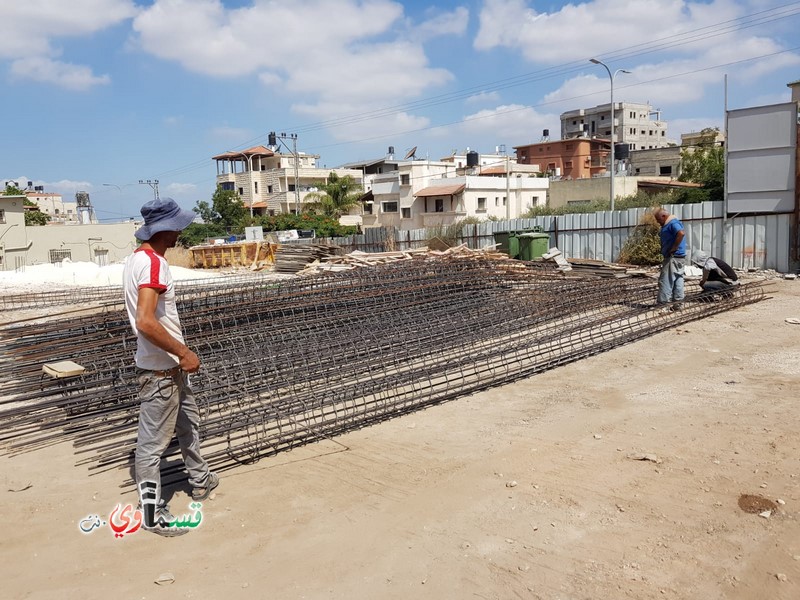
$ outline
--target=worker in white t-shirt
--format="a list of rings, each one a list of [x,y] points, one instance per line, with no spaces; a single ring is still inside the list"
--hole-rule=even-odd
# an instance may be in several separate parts
[[[162,455],[176,434],[192,488],[192,500],[204,501],[219,484],[219,477],[211,471],[200,453],[199,434],[199,411],[187,375],[200,369],[200,359],[185,343],[176,306],[174,284],[164,255],[167,249],[175,246],[180,232],[194,220],[194,213],[183,210],[169,197],[148,202],[140,209],[145,223],[134,235],[142,242],[136,251],[126,259],[123,276],[126,309],[137,340],[135,360],[139,377],[139,395],[140,405],[135,463],[135,476],[144,518],[144,528],[164,536],[182,535],[190,529],[175,527],[175,520],[161,496],[160,460]]]

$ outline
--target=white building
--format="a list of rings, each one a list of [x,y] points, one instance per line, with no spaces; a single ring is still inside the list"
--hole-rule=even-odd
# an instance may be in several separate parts
[[[666,137],[667,123],[661,119],[661,111],[652,107],[649,103],[642,104],[638,103],[614,102],[614,142],[629,144],[629,150],[639,150],[665,147],[674,145],[674,141]],[[573,110],[561,114],[561,139],[567,139],[584,137],[591,138],[602,137],[610,140],[612,134],[611,117],[611,104],[607,103],[592,108]]]
[[[510,178],[505,178],[505,165],[486,167],[479,166],[467,168],[456,161],[402,160],[385,159],[361,164],[351,162],[350,167],[361,167],[365,173],[365,187],[363,223],[364,227],[393,226],[403,230],[450,224],[467,217],[507,219],[518,217],[532,206],[545,205],[549,181],[545,178],[535,177],[531,166],[515,164],[509,161]]]
[[[79,221],[77,206],[77,202],[64,202],[61,194],[53,193],[47,193],[38,191],[25,191],[27,199],[37,205],[40,211],[52,217],[50,223],[78,223]]]
[[[330,173],[335,172],[339,177],[350,176],[360,184],[362,180],[362,171],[353,169],[338,169],[318,168],[316,162],[319,156],[298,152],[296,157],[292,154],[282,154],[264,146],[257,146],[245,150],[226,152],[213,157],[217,167],[216,181],[223,189],[236,191],[253,214],[301,213],[309,193],[318,191],[318,186],[326,182]]]

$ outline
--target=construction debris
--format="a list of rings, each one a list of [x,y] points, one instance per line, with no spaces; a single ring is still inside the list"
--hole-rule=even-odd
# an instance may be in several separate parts
[[[337,246],[318,244],[280,244],[275,254],[275,267],[274,271],[278,273],[296,273],[304,269],[309,263],[318,262],[334,255],[341,249]]]

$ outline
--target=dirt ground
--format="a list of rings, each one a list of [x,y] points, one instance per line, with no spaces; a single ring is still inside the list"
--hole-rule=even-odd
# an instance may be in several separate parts
[[[92,513],[106,518],[118,503],[136,502],[134,492],[118,488],[128,474],[118,471],[90,476],[67,444],[12,458],[0,457],[3,598],[92,598],[471,599],[800,599],[800,410],[800,326],[785,322],[786,317],[800,317],[800,281],[775,281],[771,300],[702,320],[514,384],[484,392],[225,473],[217,495],[202,506],[202,524],[187,535],[169,540],[141,531],[116,539],[107,525],[82,534],[78,523]],[[767,517],[743,512],[737,503],[742,494],[756,494],[776,502],[777,510]],[[171,498],[173,513],[188,511],[189,498],[181,488]],[[154,581],[168,572],[175,582],[158,585]]]

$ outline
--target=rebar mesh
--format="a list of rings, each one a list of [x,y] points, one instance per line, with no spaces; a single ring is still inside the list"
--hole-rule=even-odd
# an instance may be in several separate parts
[[[764,299],[764,289],[757,283],[742,285],[719,302],[699,292],[688,297],[683,311],[665,313],[653,306],[657,285],[651,278],[568,279],[547,264],[473,258],[420,260],[288,281],[231,281],[225,286],[188,286],[179,292],[179,308],[188,343],[203,360],[203,368],[190,378],[200,406],[204,454],[214,469],[220,470],[438,403],[516,380],[648,336],[663,329]],[[107,309],[91,315],[2,328],[0,440],[7,452],[22,452],[68,439],[74,442],[80,461],[94,471],[128,465],[135,445],[137,410],[137,375],[131,359],[136,345],[123,311]],[[42,363],[70,359],[86,367],[85,374],[67,379],[42,378]]]

